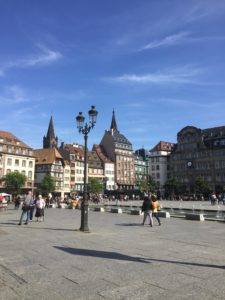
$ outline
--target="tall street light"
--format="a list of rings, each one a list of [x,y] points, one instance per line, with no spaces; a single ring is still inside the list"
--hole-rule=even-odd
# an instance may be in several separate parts
[[[78,115],[76,118],[77,123],[77,127],[79,131],[80,134],[81,132],[84,136],[84,140],[85,144],[84,149],[84,178],[83,195],[83,199],[81,205],[81,222],[80,231],[87,232],[89,232],[88,223],[88,209],[87,188],[87,144],[88,134],[93,127],[95,126],[98,113],[94,106],[91,106],[91,108],[88,112],[89,116],[89,122],[84,123],[85,119],[81,111]]]

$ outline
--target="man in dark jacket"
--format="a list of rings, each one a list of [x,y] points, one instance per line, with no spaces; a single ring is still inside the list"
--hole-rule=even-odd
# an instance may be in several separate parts
[[[24,215],[26,214],[27,216],[26,222],[23,224],[28,225],[30,218],[30,206],[31,208],[33,198],[32,197],[32,193],[33,192],[29,191],[25,198],[25,199],[22,206],[22,212],[20,220],[18,225],[21,225],[22,224]]]
[[[147,216],[149,216],[150,222],[150,224],[151,228],[153,223],[152,216],[152,203],[149,197],[147,195],[144,199],[142,206],[142,212],[144,212],[144,216],[143,220],[142,225],[144,225],[146,220]]]

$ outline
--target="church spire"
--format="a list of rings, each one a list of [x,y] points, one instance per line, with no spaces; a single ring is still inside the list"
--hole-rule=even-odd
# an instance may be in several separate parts
[[[116,121],[115,116],[115,112],[113,108],[113,112],[111,124],[110,128],[111,132],[118,132],[117,124]]]
[[[57,147],[58,142],[58,138],[55,135],[53,123],[53,121],[52,114],[51,116],[48,129],[47,134],[47,135],[43,137],[43,147],[44,149],[48,148],[52,148]]]

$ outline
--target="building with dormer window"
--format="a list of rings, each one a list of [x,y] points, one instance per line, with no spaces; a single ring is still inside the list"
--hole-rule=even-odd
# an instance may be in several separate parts
[[[132,144],[129,141],[124,135],[119,132],[116,121],[114,109],[113,112],[112,119],[110,129],[106,131],[100,143],[104,150],[104,151],[109,159],[114,162],[115,170],[115,189],[123,190],[124,191],[129,190],[133,190],[135,182],[134,171],[134,164]]]

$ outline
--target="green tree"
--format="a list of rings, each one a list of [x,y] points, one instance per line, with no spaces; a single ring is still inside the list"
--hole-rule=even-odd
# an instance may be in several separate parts
[[[139,185],[140,190],[143,191],[150,192],[154,192],[156,191],[158,187],[157,184],[152,176],[148,176],[148,178],[144,181],[142,181]]]
[[[49,174],[45,176],[42,180],[40,186],[41,191],[46,194],[51,193],[49,192],[54,192],[55,190],[56,185],[55,180],[55,178]]]
[[[21,192],[22,186],[23,188],[25,183],[27,179],[27,177],[26,176],[22,174],[17,171],[13,172],[11,172],[5,175],[5,176],[3,179],[5,186],[5,188],[8,193],[13,195],[13,197]]]
[[[205,179],[201,177],[197,177],[195,181],[195,189],[196,193],[199,193],[204,195],[208,195],[210,193],[210,189],[208,185],[208,183]]]
[[[89,193],[93,193],[97,194],[102,193],[104,189],[104,185],[102,181],[99,180],[101,179],[90,177],[88,179],[87,190]]]

